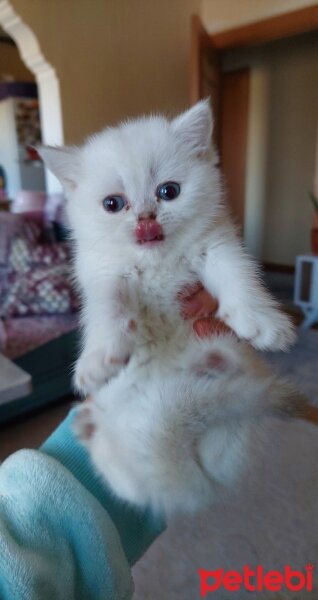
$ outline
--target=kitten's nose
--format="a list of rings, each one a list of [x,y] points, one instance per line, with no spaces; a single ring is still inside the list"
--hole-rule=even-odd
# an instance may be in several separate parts
[[[156,219],[156,215],[153,213],[142,213],[139,217],[137,225],[135,229],[135,235],[138,243],[142,243],[156,241],[163,241],[164,237],[163,231],[161,226]]]
[[[156,219],[156,214],[153,212],[144,212],[137,216],[139,221],[149,219]]]

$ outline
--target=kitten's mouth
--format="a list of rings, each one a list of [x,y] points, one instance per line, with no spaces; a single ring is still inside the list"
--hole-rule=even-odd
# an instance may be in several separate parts
[[[163,231],[161,225],[157,222],[155,218],[149,218],[140,220],[136,227],[135,232],[137,243],[142,244],[152,244],[157,242],[161,242],[164,240],[164,236]]]

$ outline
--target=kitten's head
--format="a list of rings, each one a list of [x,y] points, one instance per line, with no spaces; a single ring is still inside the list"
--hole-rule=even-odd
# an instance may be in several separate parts
[[[112,248],[113,253],[129,248],[131,252],[156,254],[189,237],[189,233],[195,229],[197,233],[217,216],[220,206],[220,188],[218,171],[214,165],[216,159],[211,145],[212,125],[211,109],[208,101],[203,101],[171,121],[161,116],[151,116],[125,122],[114,128],[108,128],[92,137],[80,148],[60,148],[43,147],[39,151],[47,165],[63,184],[68,198],[68,212],[75,237],[80,241],[88,241],[100,249]]]

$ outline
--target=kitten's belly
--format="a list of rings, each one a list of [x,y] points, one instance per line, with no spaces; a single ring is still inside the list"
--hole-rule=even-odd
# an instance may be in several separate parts
[[[164,267],[153,269],[148,268],[143,272],[139,273],[138,288],[138,329],[137,346],[142,347],[146,345],[148,350],[152,348],[159,352],[166,353],[170,348],[171,352],[182,351],[186,346],[190,335],[193,336],[192,323],[183,319],[181,315],[181,307],[177,297],[178,293],[184,286],[195,282],[197,278],[187,265],[182,263],[177,265],[171,265],[169,269]]]

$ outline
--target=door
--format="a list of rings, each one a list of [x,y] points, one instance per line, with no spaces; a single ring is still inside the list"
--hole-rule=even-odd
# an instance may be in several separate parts
[[[221,64],[222,50],[217,49],[212,37],[206,32],[199,17],[195,14],[192,18],[191,27],[191,94],[190,99],[192,104],[207,96],[211,98],[215,122],[213,140],[219,152],[222,170],[225,177],[228,204],[236,221],[243,232],[245,197],[246,159],[248,122],[248,107],[249,73],[248,69],[227,73],[221,73]]]
[[[249,68],[224,73],[222,73],[221,78],[220,110],[219,108],[221,125],[220,130],[220,152],[222,169],[224,174],[227,194],[227,201],[233,215],[243,234],[244,230],[245,197],[246,183],[248,119],[250,73]]]
[[[219,133],[220,129],[219,122],[220,94],[220,53],[216,49],[209,35],[204,28],[198,15],[193,15],[191,22],[191,48],[190,97],[190,103],[194,104],[200,100],[207,97],[211,98],[215,124],[213,138],[218,148],[219,146]]]

